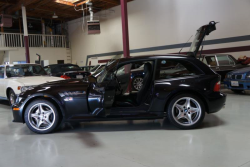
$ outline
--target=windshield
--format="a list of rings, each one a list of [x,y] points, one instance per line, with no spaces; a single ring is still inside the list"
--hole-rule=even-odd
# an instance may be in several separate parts
[[[102,83],[104,81],[109,81],[113,79],[113,74],[115,70],[116,72],[116,68],[119,62],[122,55],[118,55],[114,56],[109,62],[107,62],[106,66],[103,66],[106,68],[102,68],[104,69],[98,73],[100,74],[96,76],[97,78],[97,83]]]
[[[31,76],[36,76],[47,75],[43,68],[39,65],[31,65],[27,64],[25,65],[21,65],[7,66],[6,71],[7,78],[8,77],[14,77]]]
[[[194,39],[190,48],[189,52],[195,52],[197,48],[198,46],[199,48],[199,44],[200,40],[204,40],[202,38],[203,33],[204,35],[205,28],[204,27],[200,27],[202,28],[198,29]]]
[[[93,67],[90,71],[90,72],[94,72],[98,69],[100,65],[97,65]]]
[[[64,72],[71,71],[78,71],[82,69],[77,65],[74,65],[70,64],[68,65],[60,65],[59,69],[60,67],[60,71]]]

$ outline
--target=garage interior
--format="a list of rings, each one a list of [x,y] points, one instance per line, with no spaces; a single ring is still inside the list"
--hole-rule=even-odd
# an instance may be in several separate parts
[[[196,57],[214,71],[223,71],[226,65],[217,66],[210,63],[214,57],[218,63],[218,56],[226,55],[230,61],[234,61],[249,69],[246,73],[246,77],[250,75],[250,37],[249,0],[236,1],[232,0],[212,0],[208,1],[192,0],[186,1],[176,0],[42,0],[0,0],[1,25],[0,40],[0,60],[2,65],[29,63],[40,64],[44,67],[53,64],[72,64],[81,67],[89,66],[104,65],[117,55],[127,58],[145,55],[185,54],[189,52],[189,48],[198,28],[212,21],[218,22],[215,31],[205,38]],[[0,167],[58,166],[62,167],[87,166],[119,166],[126,167],[139,166],[153,167],[157,166],[188,167],[250,167],[250,135],[247,130],[250,125],[248,118],[249,113],[250,81],[245,81],[249,86],[239,84],[243,78],[238,79],[236,74],[235,78],[228,79],[229,74],[223,73],[221,84],[220,92],[227,95],[226,104],[219,112],[206,114],[200,127],[189,130],[181,130],[172,125],[168,119],[107,121],[63,123],[57,131],[49,134],[37,134],[29,130],[26,125],[12,122],[13,118],[12,108],[9,102],[5,100],[0,100]],[[230,72],[237,70],[234,65],[230,63]],[[3,87],[3,80],[0,86]]]

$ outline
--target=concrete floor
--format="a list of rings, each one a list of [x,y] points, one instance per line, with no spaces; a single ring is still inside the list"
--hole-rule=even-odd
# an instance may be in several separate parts
[[[81,166],[88,167],[119,167],[167,167],[250,167],[250,135],[249,131],[250,123],[250,92],[240,95],[235,94],[229,91],[225,91],[228,95],[227,103],[225,108],[216,114],[206,115],[203,125],[200,129],[190,130],[179,130],[170,125],[167,121],[158,120],[154,121],[137,121],[129,122],[125,121],[109,122],[84,123],[80,126],[73,129],[67,125],[60,131],[56,133],[47,135],[38,135],[31,132],[24,124],[12,123],[12,114],[9,106],[4,102],[0,100],[0,167],[77,167]]]

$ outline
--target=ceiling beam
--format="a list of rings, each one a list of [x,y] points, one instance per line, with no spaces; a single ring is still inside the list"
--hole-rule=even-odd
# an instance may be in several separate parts
[[[120,3],[120,0],[101,0],[101,1],[112,4],[117,5],[121,4]]]
[[[54,0],[54,2],[61,4],[67,5],[70,6],[75,6],[73,3],[62,0]]]
[[[35,0],[20,0],[16,5],[12,6],[5,10],[7,11],[4,11],[8,14],[12,14],[17,11],[20,10],[22,5],[27,6],[37,1]]]
[[[86,0],[84,1],[83,1],[79,3],[76,4],[76,6],[79,6],[84,4],[88,2],[90,0]]]

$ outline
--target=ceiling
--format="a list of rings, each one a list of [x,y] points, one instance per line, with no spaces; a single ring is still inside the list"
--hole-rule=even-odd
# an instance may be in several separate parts
[[[78,9],[82,7],[82,4],[84,9],[86,7],[86,3],[88,0],[0,0],[0,11],[5,14],[16,15],[21,15],[21,7],[22,5],[26,6],[26,9],[27,17],[39,18],[48,19],[52,19],[52,16],[55,12],[58,17],[58,19],[54,19],[54,20],[63,21],[67,21],[82,17],[83,14],[82,11],[76,11],[74,8]],[[90,0],[93,4],[94,10],[94,12],[98,12],[104,10],[120,5],[120,0]],[[87,10],[85,10],[87,15],[88,14]],[[128,2],[133,0],[127,0]]]

